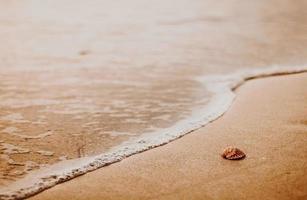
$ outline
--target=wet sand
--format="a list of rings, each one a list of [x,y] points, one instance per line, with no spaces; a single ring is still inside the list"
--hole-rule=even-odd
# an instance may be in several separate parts
[[[212,94],[198,81],[199,77],[231,74],[240,71],[267,69],[273,66],[285,67],[305,66],[307,59],[307,22],[306,1],[274,0],[245,1],[183,0],[158,0],[150,6],[144,0],[117,1],[101,0],[93,0],[89,3],[81,0],[23,0],[0,1],[0,98],[0,190],[24,178],[39,169],[53,165],[67,159],[72,160],[102,154],[130,139],[148,133],[162,131],[181,120],[189,119],[194,110],[207,104]]]
[[[238,96],[230,110],[222,117],[205,127],[191,133],[184,137],[164,146],[139,154],[130,157],[120,162],[98,170],[54,187],[32,198],[36,200],[41,199],[45,200],[50,199],[220,199],[307,199],[307,138],[306,117],[307,109],[306,105],[307,99],[307,73],[294,75],[273,77],[249,81],[237,90]],[[220,154],[225,146],[233,145],[242,149],[247,155],[246,159],[239,161],[229,161],[221,158]]]

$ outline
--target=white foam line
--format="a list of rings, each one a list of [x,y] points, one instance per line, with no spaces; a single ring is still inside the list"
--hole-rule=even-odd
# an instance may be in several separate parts
[[[157,132],[153,132],[149,134],[144,134],[138,138],[127,141],[105,153],[97,156],[83,158],[63,161],[48,167],[39,170],[28,175],[24,178],[15,182],[8,186],[0,189],[0,199],[6,200],[13,199],[22,199],[36,194],[55,185],[69,180],[86,173],[122,160],[127,157],[168,143],[183,136],[188,133],[200,128],[222,116],[228,110],[235,98],[234,90],[246,81],[250,79],[259,78],[269,76],[307,72],[307,66],[301,67],[279,67],[275,66],[268,69],[240,71],[230,75],[210,76],[198,78],[202,82],[213,95],[210,101],[203,109],[199,109],[193,112],[192,116],[186,119],[179,121],[171,127]]]

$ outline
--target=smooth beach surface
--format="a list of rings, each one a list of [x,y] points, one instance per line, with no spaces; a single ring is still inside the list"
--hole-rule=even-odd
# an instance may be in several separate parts
[[[151,4],[143,0],[91,0],[90,2],[81,0],[0,0],[0,178],[0,199],[23,198],[85,173],[121,160],[130,155],[167,143],[203,126],[225,113],[232,103],[235,96],[231,90],[249,78],[307,71],[307,0],[266,0],[251,1],[233,0],[156,0]],[[189,154],[185,152],[171,155],[173,159]],[[202,148],[209,148],[213,139],[208,139],[208,145]],[[254,132],[260,128],[256,126],[248,130]],[[260,113],[248,112],[247,117]],[[164,192],[162,182],[158,192]],[[120,190],[122,186],[117,186],[113,188]],[[219,144],[223,149],[225,144]]]
[[[54,187],[32,198],[34,200],[61,199],[220,199],[307,199],[307,130],[306,125],[307,103],[307,73],[293,75],[281,76],[249,81],[237,90],[238,96],[231,108],[225,115],[207,126],[189,134],[184,137],[166,145],[143,153],[132,156],[118,163],[108,166]],[[220,155],[223,149],[229,145],[233,145],[243,150],[248,156],[242,161],[230,161],[222,159]]]

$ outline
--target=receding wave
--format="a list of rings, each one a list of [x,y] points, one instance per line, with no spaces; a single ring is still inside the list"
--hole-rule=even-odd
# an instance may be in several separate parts
[[[29,197],[55,185],[69,180],[86,173],[111,164],[120,161],[129,156],[166,144],[191,132],[215,120],[224,114],[231,105],[235,98],[234,90],[248,80],[258,78],[277,75],[282,75],[296,73],[307,72],[307,66],[285,67],[277,66],[259,70],[242,70],[232,74],[224,75],[214,75],[199,77],[196,80],[200,82],[213,94],[208,103],[200,109],[195,109],[190,116],[184,119],[180,120],[170,127],[160,130],[144,134],[136,138],[131,138],[117,146],[112,148],[108,151],[99,155],[69,160],[62,161],[47,167],[42,168],[27,175],[23,178],[0,189],[0,199],[19,199]]]

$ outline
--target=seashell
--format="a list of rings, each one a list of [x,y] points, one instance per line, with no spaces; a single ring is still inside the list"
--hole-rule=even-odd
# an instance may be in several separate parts
[[[234,147],[227,147],[223,152],[223,154],[221,156],[226,159],[231,160],[238,160],[242,159],[246,157],[245,153],[239,149]]]

